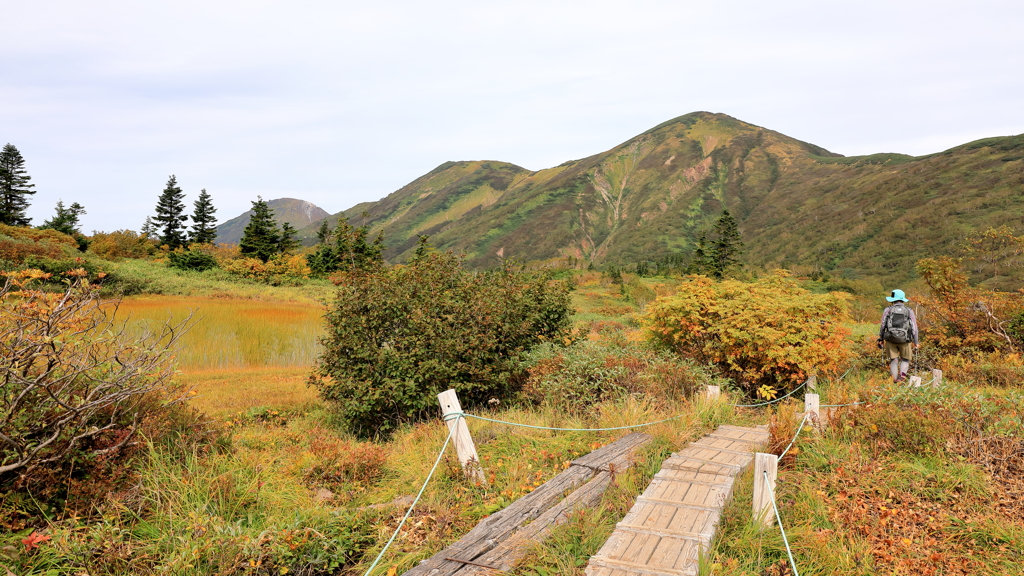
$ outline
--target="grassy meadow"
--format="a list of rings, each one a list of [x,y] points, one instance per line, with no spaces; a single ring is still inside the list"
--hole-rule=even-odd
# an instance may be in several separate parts
[[[28,519],[7,519],[16,555],[0,562],[18,576],[146,574],[363,575],[396,527],[430,470],[448,432],[440,419],[404,426],[387,441],[362,441],[340,430],[329,410],[305,383],[321,331],[323,306],[283,288],[278,301],[266,286],[260,299],[170,295],[128,297],[117,310],[132,330],[153,330],[166,320],[179,321],[195,313],[178,355],[178,381],[197,390],[191,404],[215,423],[220,439],[205,450],[183,449],[173,441],[157,442],[145,451],[138,483],[132,490],[111,493],[95,509],[39,509],[49,541],[28,550],[16,542],[39,526]],[[1011,502],[1024,502],[1024,489],[985,467],[983,457],[964,448],[960,460],[939,450],[945,438],[966,438],[955,425],[956,418],[980,417],[991,435],[1024,436],[1019,420],[1024,400],[1019,391],[966,387],[955,383],[942,392],[925,391],[912,397],[883,383],[881,366],[863,363],[844,378],[818,384],[823,404],[869,399],[876,408],[844,412],[837,426],[818,433],[807,429],[780,467],[780,508],[794,543],[800,574],[963,574],[958,562],[982,574],[1020,573],[1024,528]],[[621,285],[596,272],[579,275],[573,296],[578,334],[594,356],[594,371],[646,370],[615,396],[580,409],[550,401],[492,406],[485,415],[510,422],[562,428],[605,428],[676,418],[641,430],[655,436],[634,467],[618,477],[599,507],[575,512],[546,542],[535,544],[514,576],[581,575],[587,558],[596,552],[660,467],[665,457],[723,423],[743,425],[771,423],[774,442],[788,442],[796,431],[796,399],[771,408],[736,408],[740,395],[700,366],[680,367],[630,352],[643,339],[635,318],[646,302],[669,291],[673,280],[640,279],[625,274]],[[443,548],[479,522],[559,473],[569,461],[630,432],[562,432],[522,428],[470,419],[487,484],[466,480],[450,448],[412,515],[372,576],[397,575]],[[741,480],[702,575],[788,575],[778,529],[757,530],[749,521],[750,478]],[[716,402],[682,392],[709,383],[724,385],[725,394]],[[999,418],[975,405],[997,397],[1009,417]],[[917,443],[902,444],[878,430],[909,430]],[[968,518],[936,511],[951,501],[957,510],[975,509]],[[888,400],[899,395],[916,417],[908,418]],[[669,389],[661,375],[681,373],[679,389]],[[943,413],[942,427],[928,428],[928,413]],[[1011,504],[997,509],[984,500],[994,495]],[[859,338],[871,332],[872,324],[854,324]]]
[[[182,338],[175,360],[179,373],[178,380],[198,393],[191,402],[195,407],[212,417],[223,418],[259,407],[296,410],[318,402],[315,392],[306,386],[309,368],[319,353],[318,339],[322,333],[324,306],[306,302],[283,302],[186,296],[147,296],[125,297],[118,306],[116,318],[125,321],[132,332],[143,333],[157,330],[166,323],[174,325],[189,320],[189,329]]]

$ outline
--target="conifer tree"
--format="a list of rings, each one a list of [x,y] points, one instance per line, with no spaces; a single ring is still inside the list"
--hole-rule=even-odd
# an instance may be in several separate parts
[[[279,251],[280,234],[273,213],[266,202],[260,196],[257,201],[252,201],[251,218],[243,233],[239,246],[242,255],[258,258],[265,263]]]
[[[174,249],[186,243],[186,236],[184,222],[189,218],[185,213],[184,194],[177,184],[175,175],[171,175],[165,187],[158,200],[156,207],[156,215],[152,219],[158,231],[160,242]]]
[[[205,189],[202,189],[198,198],[194,203],[194,209],[192,217],[193,224],[189,239],[191,243],[198,244],[212,244],[216,238],[216,219],[214,216],[216,209],[212,203],[212,198]]]
[[[325,218],[322,222],[316,234],[318,239],[319,244],[326,244],[331,237],[332,232],[329,225],[328,219]]]
[[[34,185],[28,182],[32,179],[27,174],[24,168],[24,160],[16,147],[8,142],[0,152],[0,223],[12,226],[29,226],[31,219],[26,216],[26,211],[29,205],[28,196],[35,194]]]
[[[716,278],[722,278],[727,269],[739,263],[738,256],[743,245],[735,218],[725,209],[714,227],[715,239],[713,243],[711,257],[711,271]]]
[[[300,246],[299,242],[296,238],[297,231],[289,222],[283,222],[278,241],[278,251],[283,254],[289,253]]]
[[[685,272],[693,274],[709,274],[711,266],[708,251],[706,234],[702,234],[699,239],[690,264]]]
[[[152,220],[151,216],[147,216],[141,228],[140,233],[150,238],[154,238],[157,232],[156,227]]]
[[[79,229],[80,224],[79,217],[86,212],[83,206],[76,202],[73,202],[70,207],[65,207],[62,200],[58,200],[54,217],[44,222],[38,229],[52,229],[68,235],[82,234]]]
[[[335,245],[335,250],[338,260],[338,270],[349,270],[353,267],[352,252],[352,229],[348,222],[347,217],[341,215],[334,233]]]
[[[735,218],[727,210],[723,211],[713,228],[711,241],[705,234],[701,235],[687,271],[689,273],[708,275],[720,280],[729,268],[738,264],[740,250],[743,245]]]
[[[417,247],[414,252],[413,258],[411,260],[412,263],[423,261],[433,249],[433,247],[429,242],[429,235],[418,235]]]

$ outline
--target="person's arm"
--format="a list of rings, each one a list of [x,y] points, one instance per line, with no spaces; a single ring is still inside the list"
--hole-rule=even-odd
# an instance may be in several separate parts
[[[880,342],[884,339],[884,335],[887,317],[890,310],[887,306],[883,312],[883,313],[880,325],[878,337],[878,341]]]

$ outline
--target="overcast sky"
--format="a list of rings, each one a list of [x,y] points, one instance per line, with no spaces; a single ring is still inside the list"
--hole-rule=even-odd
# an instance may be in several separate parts
[[[29,214],[36,225],[51,216],[57,199],[84,204],[83,231],[139,228],[172,173],[186,192],[189,211],[201,187],[208,189],[223,221],[245,211],[256,196],[305,198],[332,213],[384,196],[447,160],[498,159],[536,170],[604,151],[666,120],[697,110],[721,112],[849,156],[878,152],[931,153],[982,137],[1024,133],[1024,4],[1018,1],[939,2],[776,2],[434,1],[103,1],[7,2],[0,13],[0,142],[18,146],[37,190]]]

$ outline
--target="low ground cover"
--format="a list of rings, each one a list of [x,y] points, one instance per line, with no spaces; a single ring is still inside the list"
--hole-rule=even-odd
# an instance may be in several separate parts
[[[150,269],[142,262],[139,269],[189,297],[130,297],[121,308],[139,321],[159,321],[198,306],[196,337],[179,355],[178,382],[196,390],[192,403],[221,438],[198,443],[159,439],[137,457],[137,478],[82,509],[0,493],[0,563],[18,574],[363,574],[392,534],[429,471],[448,431],[439,419],[399,426],[389,441],[367,441],[348,434],[305,382],[322,311],[316,283],[290,288],[203,279],[203,274]],[[956,561],[978,569],[975,573],[1011,573],[1019,564],[1019,503],[1024,495],[1015,461],[1023,399],[1018,389],[951,388],[906,398],[869,375],[882,369],[869,348],[842,380],[820,378],[823,404],[869,399],[873,405],[847,414],[820,435],[804,433],[780,468],[779,499],[787,529],[792,521],[800,574],[928,573],[955,574]],[[722,423],[757,424],[775,417],[775,440],[788,442],[796,428],[795,407],[739,409],[726,405],[741,402],[734,384],[716,377],[713,369],[645,346],[637,318],[651,294],[669,293],[678,280],[623,277],[622,284],[594,272],[578,278],[574,340],[568,347],[549,343],[527,358],[529,376],[520,395],[472,412],[496,419],[547,427],[600,428],[677,418],[643,429],[657,438],[636,467],[619,477],[598,507],[574,513],[546,542],[535,547],[515,575],[579,575],[668,454]],[[629,432],[554,432],[469,420],[488,485],[466,481],[452,452],[444,456],[434,479],[373,575],[400,573],[459,537],[486,516],[529,492],[565,468],[566,462]],[[785,551],[776,528],[757,532],[749,525],[750,480],[741,480],[706,574],[785,574]],[[724,387],[727,401],[711,406],[692,393],[712,382]],[[981,409],[977,395],[999,399],[998,409]],[[873,330],[871,324],[849,325],[862,339]],[[965,423],[978,423],[982,432],[974,444]],[[14,506],[26,514],[3,515]]]
[[[1024,571],[1024,485],[1019,478],[1024,460],[1024,394],[965,387],[947,381],[942,388],[906,389],[866,377],[860,389],[870,403],[841,411],[819,434],[806,428],[780,466],[776,499],[800,574],[1010,574]],[[776,526],[761,528],[752,521],[750,504],[753,481],[749,474],[740,483],[708,562],[708,573],[727,575],[766,574],[780,576],[791,573],[781,532]],[[773,423],[774,436],[787,443],[797,429],[794,408],[783,408]]]

